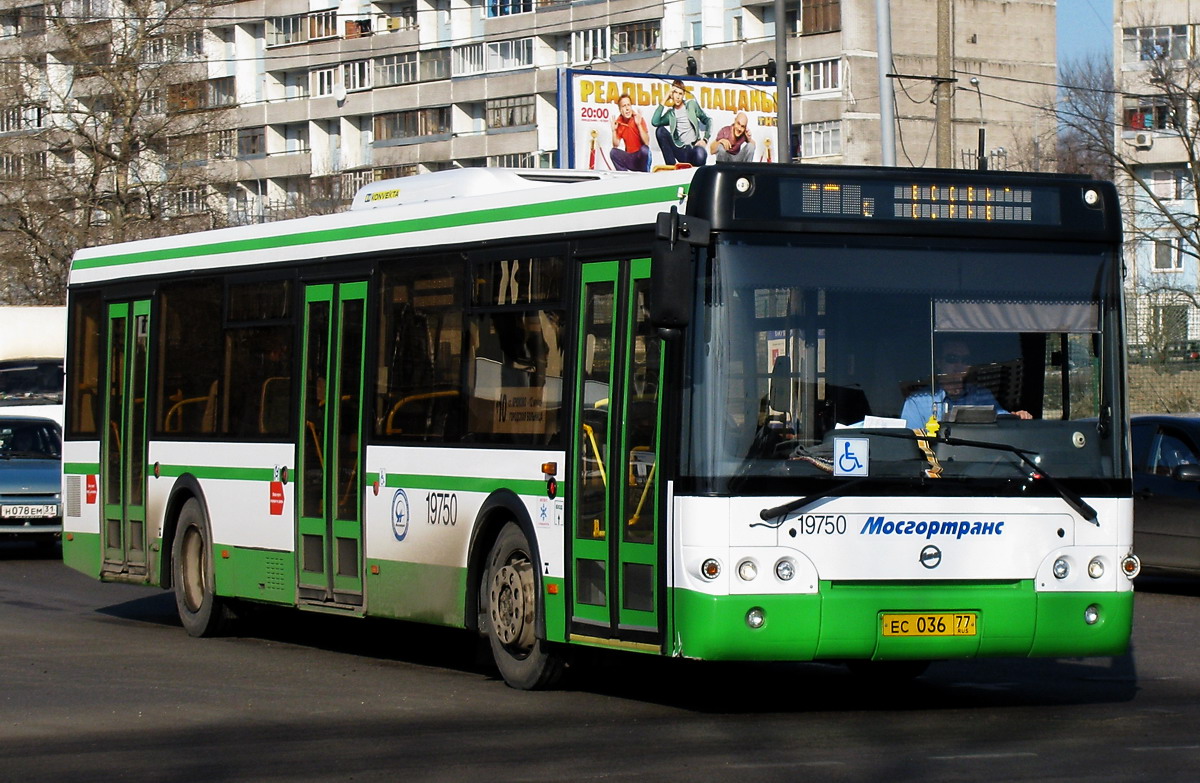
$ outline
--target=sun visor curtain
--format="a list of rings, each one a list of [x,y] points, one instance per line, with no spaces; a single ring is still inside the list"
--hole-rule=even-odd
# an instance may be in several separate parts
[[[1044,302],[1014,301],[946,301],[935,301],[935,329],[940,332],[1008,332],[1031,333],[1087,333],[1099,331],[1100,310],[1098,302]]]

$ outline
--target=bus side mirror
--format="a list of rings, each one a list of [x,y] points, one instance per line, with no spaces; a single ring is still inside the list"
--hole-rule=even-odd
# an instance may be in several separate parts
[[[658,329],[677,330],[687,326],[691,315],[695,282],[695,248],[709,245],[710,222],[693,216],[681,215],[673,206],[670,212],[657,215],[656,236],[652,249],[650,316],[652,325]]]

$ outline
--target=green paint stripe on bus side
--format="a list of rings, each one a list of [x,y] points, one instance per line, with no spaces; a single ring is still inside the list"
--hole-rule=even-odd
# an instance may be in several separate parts
[[[169,465],[160,463],[158,468],[160,477],[177,477],[187,474],[201,479],[234,480],[268,482],[275,480],[274,468],[183,465]]]
[[[547,494],[546,480],[540,480],[423,475],[417,474],[387,474],[387,487],[488,493],[501,489],[508,489],[519,495],[543,496]],[[202,479],[261,481],[275,481],[274,468],[234,467],[160,464],[159,471],[162,477],[178,477],[186,473]],[[64,463],[63,472],[69,475],[87,475],[100,473],[99,463]]]
[[[218,255],[378,237],[390,235],[580,213],[657,203],[677,199],[678,185],[624,193],[575,198],[552,202],[523,205],[421,218],[246,239],[242,239],[176,248],[167,248],[109,256],[78,259],[73,263],[76,270],[86,270],[157,261],[174,260],[199,256]]]
[[[507,489],[519,495],[547,496],[547,484],[545,480],[535,480],[492,478],[483,478],[464,476],[441,476],[410,474],[396,474],[388,473],[386,477],[386,487],[392,488],[416,489],[489,493],[502,489]]]

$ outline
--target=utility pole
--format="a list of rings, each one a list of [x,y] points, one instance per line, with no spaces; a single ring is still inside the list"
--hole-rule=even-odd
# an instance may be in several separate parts
[[[890,14],[890,0],[876,0],[878,75],[880,98],[881,164],[888,167],[896,166],[895,124],[895,108],[893,87],[889,75],[892,65],[891,31]]]
[[[788,69],[786,15],[784,0],[774,0],[775,28],[775,63],[776,70],[775,79],[777,87],[777,130],[779,163],[791,163],[793,159],[791,144],[791,110],[790,81]]]
[[[952,27],[952,0],[937,0],[937,57],[935,126],[936,140],[936,165],[940,168],[953,168],[953,101],[954,89]]]

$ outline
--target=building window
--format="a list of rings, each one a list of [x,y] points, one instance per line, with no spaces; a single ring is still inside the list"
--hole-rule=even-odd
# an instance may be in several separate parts
[[[189,215],[204,212],[206,199],[203,187],[183,187],[173,192],[171,207],[176,215]]]
[[[494,71],[509,70],[533,66],[533,38],[523,38],[521,39],[495,42],[487,44],[487,54],[486,67],[488,71]]]
[[[803,124],[801,128],[802,156],[808,158],[842,154],[841,135],[841,120],[835,120]]]
[[[460,76],[484,73],[485,69],[484,50],[482,42],[457,47],[453,48],[453,59],[452,76]]]
[[[270,47],[294,44],[324,38],[337,37],[337,10],[329,10],[308,14],[279,17],[269,17],[266,21],[266,46]]]
[[[448,47],[427,52],[421,52],[418,60],[419,80],[424,81],[432,81],[450,78],[451,68],[451,51]]]
[[[344,63],[344,83],[347,91],[352,91],[368,89],[372,87],[372,78],[373,72],[371,60],[359,60],[350,62]]]
[[[1164,169],[1152,171],[1151,186],[1153,195],[1159,199],[1174,200],[1186,198],[1185,192],[1188,182],[1188,173],[1186,169]]]
[[[611,30],[612,54],[617,55],[640,52],[653,51],[659,49],[660,23],[656,21],[613,26]]]
[[[309,14],[307,18],[309,40],[337,37],[337,11],[335,9]]]
[[[548,168],[551,164],[546,159],[546,153],[513,153],[491,156],[487,158],[486,165],[491,167],[512,168]]]
[[[488,17],[498,17],[532,12],[534,7],[533,0],[486,0],[486,11]]]
[[[43,127],[44,110],[40,107],[26,105],[0,109],[0,133],[4,133],[22,130],[31,130]]]
[[[406,139],[448,134],[450,130],[450,107],[434,107],[381,114],[374,116],[374,136],[377,142],[392,139]]]
[[[812,34],[829,32],[841,29],[840,0],[802,0],[801,21],[801,34]]]
[[[574,31],[571,35],[571,64],[586,64],[596,61],[606,61],[609,56],[609,29],[605,27]]]
[[[378,57],[375,61],[375,86],[382,87],[408,83],[417,81],[418,73],[416,52],[397,54]]]
[[[0,154],[0,180],[16,180],[42,177],[47,173],[46,152],[34,153],[12,153]]]
[[[230,76],[209,80],[207,84],[207,107],[230,106],[236,104],[236,96],[235,77]]]
[[[215,159],[225,159],[232,158],[234,155],[237,137],[234,129],[224,129],[212,132],[209,138],[209,153]]]
[[[300,43],[306,40],[305,34],[304,18],[301,14],[297,16],[275,17],[268,18],[265,25],[266,37],[266,45],[270,47]]]
[[[1167,26],[1125,28],[1123,32],[1124,58],[1126,62],[1169,59],[1173,60],[1184,59],[1188,56],[1187,25]]]
[[[789,69],[791,77],[791,88],[794,94],[802,95],[818,92],[836,91],[841,89],[841,60],[836,58],[802,63]]]
[[[1128,130],[1163,130],[1175,127],[1180,118],[1186,117],[1186,108],[1180,98],[1174,105],[1167,96],[1159,95],[1129,97],[1124,100],[1124,127]]]
[[[489,129],[528,126],[536,124],[536,109],[534,96],[524,96],[511,98],[495,99],[486,101],[486,109],[487,125]]]
[[[334,87],[337,81],[338,73],[337,66],[324,68],[315,69],[310,72],[312,81],[311,91],[314,96],[318,97],[331,96],[334,92]]]
[[[1177,271],[1183,269],[1183,255],[1182,240],[1178,238],[1154,239],[1154,271]]]
[[[237,129],[237,157],[242,158],[264,156],[266,152],[265,143],[265,127],[258,127]]]
[[[374,168],[375,181],[413,176],[419,173],[419,168],[417,164],[402,164],[398,165],[388,166]]]

